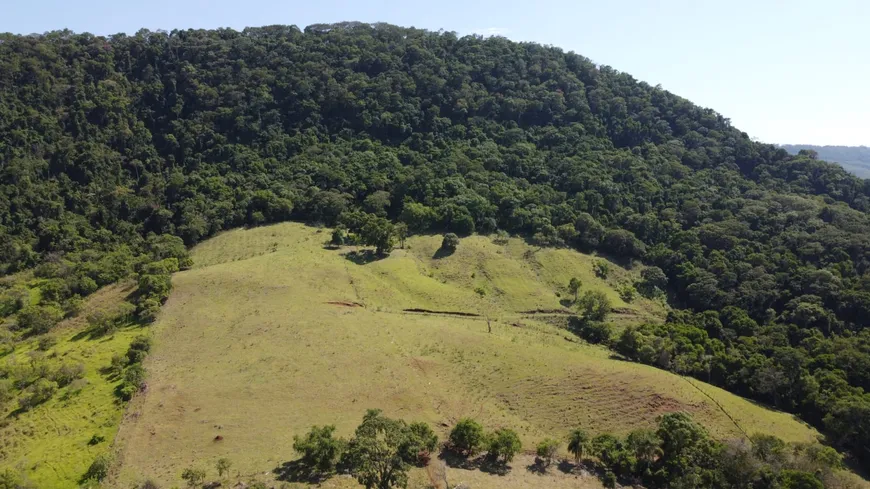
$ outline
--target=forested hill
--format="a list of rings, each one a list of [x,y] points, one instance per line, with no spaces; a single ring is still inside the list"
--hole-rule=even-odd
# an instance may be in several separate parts
[[[834,165],[753,141],[715,112],[578,55],[535,44],[395,27],[352,24],[229,30],[153,32],[101,37],[64,31],[38,36],[0,35],[0,263],[5,274],[32,269],[43,284],[39,304],[27,305],[10,276],[1,307],[13,336],[49,329],[59,310],[102,285],[148,268],[145,263],[175,254],[180,240],[189,246],[226,228],[294,219],[329,225],[365,222],[393,234],[392,222],[403,221],[412,232],[488,233],[498,230],[524,235],[542,245],[598,250],[618,260],[638,259],[660,268],[663,274],[650,273],[650,283],[668,288],[672,305],[688,310],[672,316],[668,327],[631,330],[619,340],[625,356],[698,377],[801,415],[830,434],[832,441],[862,457],[870,452],[870,301],[870,185]],[[153,313],[153,302],[139,308]]]
[[[862,178],[870,178],[870,147],[864,146],[826,146],[804,145],[794,145],[789,144],[780,146],[790,153],[797,155],[802,150],[814,151],[816,157],[832,162],[839,163],[847,170]]]

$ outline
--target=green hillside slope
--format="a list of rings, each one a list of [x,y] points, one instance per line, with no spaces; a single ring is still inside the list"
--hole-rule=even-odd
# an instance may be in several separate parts
[[[330,232],[291,223],[224,233],[192,250],[196,267],[173,277],[174,290],[156,325],[154,350],[146,361],[149,388],[133,405],[120,433],[121,486],[150,476],[168,486],[177,483],[186,466],[210,467],[218,457],[230,457],[241,474],[262,474],[295,457],[291,439],[315,424],[337,424],[340,434],[349,434],[366,408],[382,408],[387,414],[442,427],[470,415],[489,425],[516,428],[527,447],[547,436],[562,437],[579,424],[594,434],[610,431],[621,433],[652,424],[658,414],[687,410],[720,438],[741,438],[744,432],[764,431],[791,441],[812,441],[818,434],[789,415],[765,409],[715,387],[649,367],[612,359],[605,349],[588,345],[526,310],[560,308],[557,294],[573,273],[584,277],[584,288],[608,291],[639,271],[618,270],[611,282],[594,279],[589,256],[566,250],[540,250],[515,239],[500,245],[481,235],[463,239],[454,255],[435,259],[436,237],[413,238],[386,258],[359,265],[347,258],[352,249],[324,249]],[[626,316],[662,317],[661,305],[640,301],[622,305]],[[412,308],[490,315],[493,332],[488,334],[485,318],[405,311]],[[522,478],[513,486],[502,486],[498,476],[478,480],[474,487],[522,487]],[[482,287],[490,291],[482,300],[473,290]]]

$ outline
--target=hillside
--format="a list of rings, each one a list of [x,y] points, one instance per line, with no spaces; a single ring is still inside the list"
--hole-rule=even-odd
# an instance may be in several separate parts
[[[761,430],[789,441],[812,441],[818,434],[789,415],[765,409],[715,387],[649,367],[612,359],[606,349],[589,345],[537,315],[522,312],[531,309],[561,309],[557,296],[572,275],[583,276],[584,288],[614,294],[617,283],[639,277],[638,271],[615,270],[607,281],[594,277],[591,257],[573,251],[539,249],[514,238],[501,245],[482,235],[463,239],[453,256],[435,258],[440,236],[415,237],[383,259],[361,264],[347,258],[355,248],[325,249],[329,231],[288,223],[225,233],[193,249],[194,268],[174,276],[174,290],[154,328],[155,346],[147,361],[148,389],[134,404],[121,429],[121,482],[153,477],[166,487],[179,483],[178,475],[187,466],[210,467],[218,457],[228,456],[241,474],[261,474],[295,458],[291,439],[315,424],[336,424],[340,433],[349,434],[367,408],[381,408],[388,414],[426,422],[441,429],[468,415],[488,425],[515,428],[529,448],[545,436],[563,437],[578,424],[594,434],[652,426],[658,414],[687,410],[720,438],[739,438]],[[620,309],[652,319],[662,316],[662,307],[640,299]],[[485,310],[494,324],[490,334],[484,318],[407,312],[411,308],[479,314]],[[475,488],[502,487],[498,475],[476,481]],[[490,291],[482,300],[473,290],[481,286]],[[526,470],[514,464],[515,478]],[[558,488],[558,478],[544,479]]]
[[[780,145],[790,153],[796,155],[802,150],[810,150],[815,151],[819,159],[840,164],[843,168],[861,178],[870,178],[870,147],[862,146],[853,147],[847,146],[826,146],[790,144]]]
[[[72,320],[88,331],[146,327],[158,317],[174,283],[225,265],[215,258],[190,269],[189,249],[226,230],[292,221],[334,228],[337,242],[353,241],[381,252],[354,256],[360,262],[384,255],[404,239],[429,252],[438,244],[431,234],[515,236],[540,249],[518,262],[508,246],[509,260],[490,257],[492,249],[482,240],[478,254],[441,272],[456,288],[408,272],[406,252],[367,265],[391,281],[376,282],[385,295],[368,294],[369,308],[442,310],[472,305],[498,312],[556,308],[569,294],[561,288],[571,266],[586,285],[598,282],[588,267],[565,262],[568,251],[595,254],[645,275],[597,289],[620,308],[613,348],[625,359],[680,374],[797,415],[820,431],[848,460],[867,466],[870,444],[870,185],[836,165],[753,141],[723,115],[576,54],[537,44],[354,22],[344,24],[207,30],[148,31],[104,37],[61,31],[31,36],[0,34],[0,340],[5,361],[0,365],[0,409],[8,413],[3,423],[18,433],[29,433],[26,422],[42,406],[57,406],[72,375],[94,375],[53,361],[24,369],[16,361]],[[118,409],[146,386],[142,364],[149,344],[131,341],[132,351],[113,363]],[[97,292],[118,283],[134,284],[112,316],[90,317],[80,307]],[[654,304],[662,299],[670,309],[663,321]],[[591,314],[584,328],[602,328]],[[621,304],[621,298],[641,295],[634,304]],[[241,271],[247,281],[262,285],[257,277]]]

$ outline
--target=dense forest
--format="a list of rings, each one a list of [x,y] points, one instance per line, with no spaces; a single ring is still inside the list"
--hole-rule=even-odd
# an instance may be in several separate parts
[[[838,163],[847,170],[862,178],[870,178],[870,147],[864,146],[831,146],[797,145],[788,144],[780,146],[790,153],[795,155],[799,154],[801,150],[813,151],[818,158],[828,161]]]
[[[543,246],[570,246],[627,263],[642,262],[653,268],[647,275],[677,309],[666,324],[627,330],[616,346],[627,357],[693,376],[800,415],[825,431],[834,445],[870,461],[870,242],[870,184],[807,152],[792,156],[784,149],[754,142],[718,113],[580,56],[537,44],[349,22],[341,25],[281,26],[235,30],[148,31],[104,37],[61,31],[38,36],[0,35],[0,271],[7,277],[0,283],[1,343],[45,332],[98,287],[131,276],[140,277],[135,314],[147,322],[168,294],[168,272],[187,266],[184,249],[224,229],[293,219],[328,225],[362,221],[382,236],[400,222],[412,233],[450,232],[462,235],[502,231],[525,236]]]

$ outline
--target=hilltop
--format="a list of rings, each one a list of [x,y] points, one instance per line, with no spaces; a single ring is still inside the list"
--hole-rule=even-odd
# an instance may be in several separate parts
[[[780,145],[792,154],[796,155],[802,150],[809,150],[814,151],[819,159],[837,163],[850,172],[861,178],[870,178],[870,147],[864,146],[829,146],[790,144]]]

